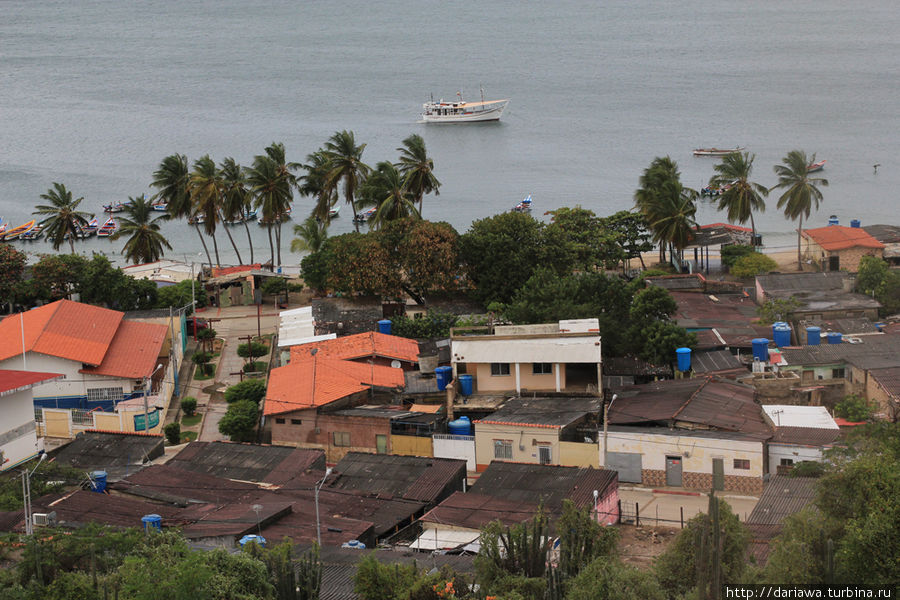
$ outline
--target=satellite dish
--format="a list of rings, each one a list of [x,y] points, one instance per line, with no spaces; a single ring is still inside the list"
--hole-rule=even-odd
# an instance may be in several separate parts
[[[391,365],[391,367],[395,368],[399,368],[401,367],[401,363],[400,361],[395,359],[396,360],[392,360]]]

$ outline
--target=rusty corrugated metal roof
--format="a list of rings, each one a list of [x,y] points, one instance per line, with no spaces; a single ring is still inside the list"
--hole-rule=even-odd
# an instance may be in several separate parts
[[[332,476],[328,479],[327,487],[336,490],[356,490],[369,493],[430,503],[437,503],[456,489],[462,489],[462,483],[466,476],[466,461],[454,459],[404,456],[350,452],[336,465]]]

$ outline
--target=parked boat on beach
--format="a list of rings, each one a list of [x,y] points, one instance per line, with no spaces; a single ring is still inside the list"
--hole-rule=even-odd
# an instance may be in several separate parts
[[[532,197],[529,193],[529,195],[521,201],[515,206],[511,209],[513,212],[517,212],[526,213],[531,211],[532,207]]]
[[[0,217],[0,240],[2,240],[6,231],[8,227],[8,223],[3,221],[2,217]]]
[[[40,238],[43,234],[43,227],[40,225],[35,225],[33,228],[20,234],[19,239],[24,240],[35,240]]]
[[[117,230],[118,226],[115,220],[110,216],[97,231],[98,237],[108,237],[114,234]]]
[[[461,92],[457,92],[458,100],[454,102],[446,102],[442,99],[436,103],[433,99],[423,105],[423,112],[421,116],[421,122],[430,123],[458,123],[492,121],[499,120],[510,99],[492,100],[484,100],[483,89],[481,102],[464,102]]]
[[[22,234],[27,232],[34,228],[36,223],[33,219],[22,225],[9,229],[4,235],[2,239],[5,241],[11,241],[19,238]]]
[[[165,212],[168,210],[167,206],[167,202],[159,202],[151,204],[151,207],[153,211]]]
[[[96,234],[99,227],[99,222],[97,218],[93,217],[83,229],[84,237],[89,237],[92,235]]]
[[[121,202],[113,204],[103,205],[103,211],[110,213],[116,213],[121,212],[125,210],[126,204]]]
[[[363,213],[358,213],[354,216],[353,221],[357,223],[367,222],[373,218],[377,212],[377,208],[371,208]]]
[[[723,149],[713,147],[709,148],[698,148],[693,150],[693,156],[708,156],[721,157],[736,152],[742,152],[746,148],[740,147],[729,149]]]
[[[823,159],[823,160],[808,165],[807,170],[809,172],[815,172],[823,170],[824,166],[827,161]]]
[[[257,210],[253,210],[245,213],[241,216],[233,220],[225,221],[226,224],[231,225],[236,225],[241,224],[247,221],[255,220],[257,217]]]

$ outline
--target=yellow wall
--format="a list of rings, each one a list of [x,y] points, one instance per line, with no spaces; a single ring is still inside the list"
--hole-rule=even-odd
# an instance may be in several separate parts
[[[515,363],[510,363],[510,375],[498,376],[491,375],[491,363],[467,363],[466,368],[468,373],[475,375],[475,392],[515,391],[516,387]],[[559,369],[560,381],[560,390],[565,389],[565,364],[553,364],[553,371],[549,374],[536,375],[532,373],[533,368],[532,363],[522,363],[519,365],[520,371],[520,386],[522,390],[551,391],[556,391],[556,370]]]
[[[545,444],[551,446],[551,464],[559,464],[559,432],[558,428],[532,427],[525,427],[480,423],[476,423],[475,427],[476,457],[476,468],[480,471],[487,467],[494,459],[494,440],[511,440],[512,452],[512,458],[507,461],[539,464],[538,446]]]
[[[399,435],[391,435],[391,444],[392,454],[410,456],[433,457],[433,447],[432,438],[428,437],[407,436]]]
[[[55,437],[66,438],[71,437],[69,422],[69,411],[61,409],[47,409],[45,408],[43,412],[44,418],[44,428],[46,437]]]
[[[96,429],[116,431],[120,431],[120,421],[118,413],[105,413],[107,412],[99,413],[94,413],[94,426]]]
[[[560,457],[559,455],[559,464],[565,466],[591,467],[599,468],[599,444],[595,443],[586,443],[568,442],[562,441],[559,444]]]

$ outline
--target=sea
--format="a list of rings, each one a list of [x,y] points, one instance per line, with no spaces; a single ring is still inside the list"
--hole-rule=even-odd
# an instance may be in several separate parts
[[[899,223],[897,192],[900,187],[900,10],[893,0],[691,1],[687,2],[558,0],[554,2],[425,0],[237,1],[0,0],[0,217],[16,226],[26,220],[54,181],[66,184],[87,212],[100,214],[102,205],[149,193],[152,173],[165,155],[232,157],[246,165],[272,141],[284,143],[289,160],[301,162],[337,131],[349,130],[364,144],[367,164],[396,160],[402,140],[414,132],[423,136],[441,182],[440,195],[425,197],[423,217],[448,222],[463,233],[474,220],[504,212],[531,194],[536,218],[560,206],[583,206],[602,216],[631,207],[641,171],[658,155],[675,159],[687,186],[704,187],[717,159],[691,156],[693,147],[745,147],[755,155],[754,179],[768,187],[776,182],[772,167],[794,148],[826,160],[824,200],[808,224],[822,227],[833,214],[844,224]],[[422,103],[431,99],[480,99],[482,87],[486,98],[511,98],[500,123],[456,125],[418,124]],[[795,226],[778,211],[774,194],[756,221],[768,249],[792,248]],[[196,235],[183,221],[162,226],[174,249],[167,256],[191,262],[206,262]],[[80,253],[103,252],[122,265],[121,242],[95,238],[75,246]],[[250,224],[257,259],[269,257],[265,228]],[[353,230],[349,205],[329,229],[333,235]],[[726,220],[708,201],[697,212],[701,224]],[[15,243],[33,257],[53,250],[44,240]],[[222,232],[217,238],[222,264],[237,260]],[[297,223],[310,211],[312,200],[296,197],[293,213]],[[250,247],[243,228],[231,228],[246,263]],[[283,262],[295,265],[301,257],[286,250],[293,232],[286,226]]]

